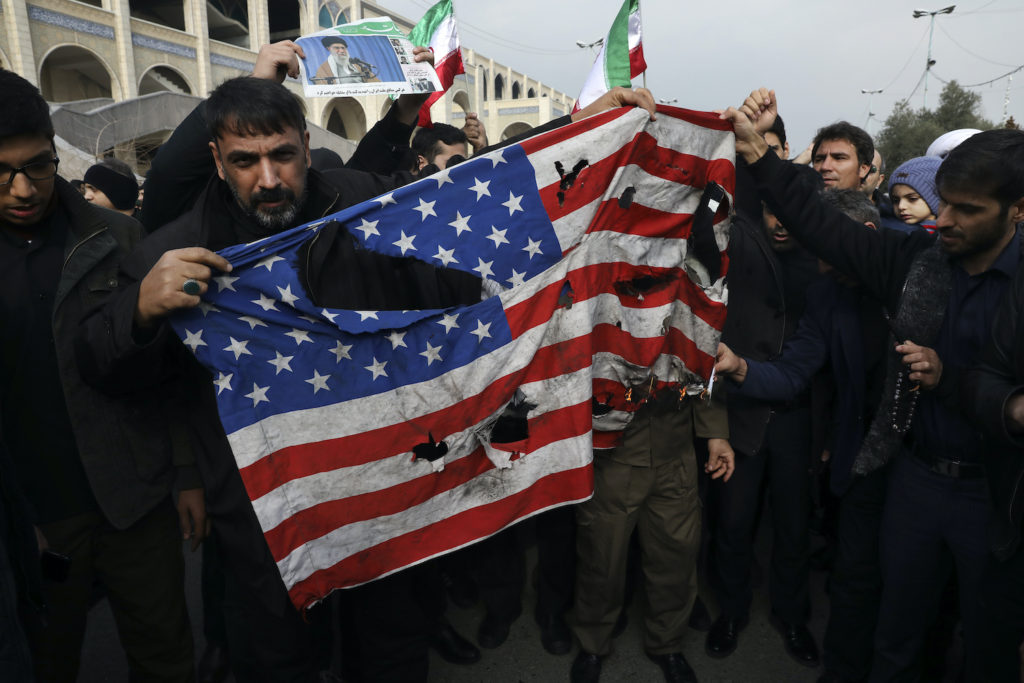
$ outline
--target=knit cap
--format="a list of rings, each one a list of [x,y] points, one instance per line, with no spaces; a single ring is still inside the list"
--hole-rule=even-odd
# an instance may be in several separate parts
[[[935,181],[936,174],[943,160],[941,158],[924,156],[911,159],[903,163],[889,176],[889,186],[890,194],[894,185],[901,184],[910,186],[923,198],[934,215],[939,215],[939,197]]]
[[[89,168],[84,175],[83,182],[93,186],[102,191],[116,208],[122,210],[128,210],[135,206],[138,195],[139,187],[135,178],[126,176],[103,164],[96,164]]]

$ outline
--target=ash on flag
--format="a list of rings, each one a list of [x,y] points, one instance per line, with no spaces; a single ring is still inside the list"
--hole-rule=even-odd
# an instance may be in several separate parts
[[[678,391],[709,378],[725,314],[725,257],[734,174],[732,130],[714,115],[662,107],[654,123],[643,110],[617,109],[486,154],[370,201],[267,239],[221,251],[235,269],[214,279],[202,305],[174,317],[173,325],[184,342],[213,374],[220,415],[266,541],[296,606],[305,607],[337,588],[358,585],[487,537],[528,516],[591,496],[595,429],[612,443],[640,403],[638,391]],[[327,230],[342,230],[367,249],[473,273],[495,294],[474,305],[431,311],[357,311],[325,308],[310,300],[296,269],[299,246]],[[713,252],[713,262],[694,260],[700,230]],[[723,188],[726,201],[709,205],[706,188]]]

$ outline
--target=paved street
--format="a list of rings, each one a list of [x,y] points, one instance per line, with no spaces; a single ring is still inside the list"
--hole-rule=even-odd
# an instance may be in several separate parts
[[[821,669],[809,669],[792,661],[783,650],[780,636],[769,623],[767,597],[763,586],[755,592],[755,602],[750,623],[742,634],[736,653],[723,660],[712,659],[703,652],[704,633],[690,631],[684,653],[702,682],[785,683],[814,682]],[[432,653],[431,681],[450,683],[542,683],[567,681],[569,668],[575,653],[559,657],[551,656],[543,650],[539,640],[539,630],[532,618],[532,606],[535,600],[533,589],[528,584],[524,598],[524,613],[513,626],[509,640],[498,650],[484,650],[482,662],[471,666],[451,666]],[[127,667],[108,605],[105,599],[91,612],[80,683],[109,683],[127,680]],[[643,655],[640,629],[642,594],[639,590],[634,600],[627,629],[615,642],[615,651],[604,663],[602,681],[613,683],[628,681],[657,683],[663,679],[659,668]],[[199,582],[201,553],[186,553],[189,608],[195,627],[197,659],[202,650],[201,613]],[[810,626],[819,644],[827,615],[827,601],[824,594],[824,574],[815,571],[812,575],[813,614]],[[484,613],[480,605],[468,611],[449,606],[447,616],[462,634],[475,640],[476,629]],[[758,558],[762,567],[767,567],[770,534],[763,528],[758,538]]]

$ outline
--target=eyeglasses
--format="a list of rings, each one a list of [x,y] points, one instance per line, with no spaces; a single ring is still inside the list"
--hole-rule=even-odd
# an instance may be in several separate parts
[[[55,156],[52,159],[34,162],[10,170],[7,179],[0,183],[0,187],[9,185],[13,182],[18,173],[23,173],[29,180],[47,180],[54,177],[57,173],[59,158]],[[3,170],[0,168],[0,178],[3,178]]]

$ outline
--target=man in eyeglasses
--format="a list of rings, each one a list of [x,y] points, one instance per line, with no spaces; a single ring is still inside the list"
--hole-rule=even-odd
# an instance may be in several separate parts
[[[184,599],[182,548],[171,490],[177,487],[182,518],[196,522],[195,541],[205,534],[205,513],[197,469],[183,464],[189,460],[187,437],[174,433],[162,416],[174,398],[165,391],[111,398],[85,385],[81,378],[72,335],[87,312],[118,284],[118,258],[141,238],[141,226],[132,218],[92,205],[59,175],[48,106],[35,87],[12,72],[0,70],[0,217],[0,432],[14,470],[9,482],[27,502],[43,548],[45,620],[29,617],[26,623],[37,681],[73,681],[77,678],[81,646],[94,583],[105,586],[134,680],[188,681],[193,679],[193,644]]]

